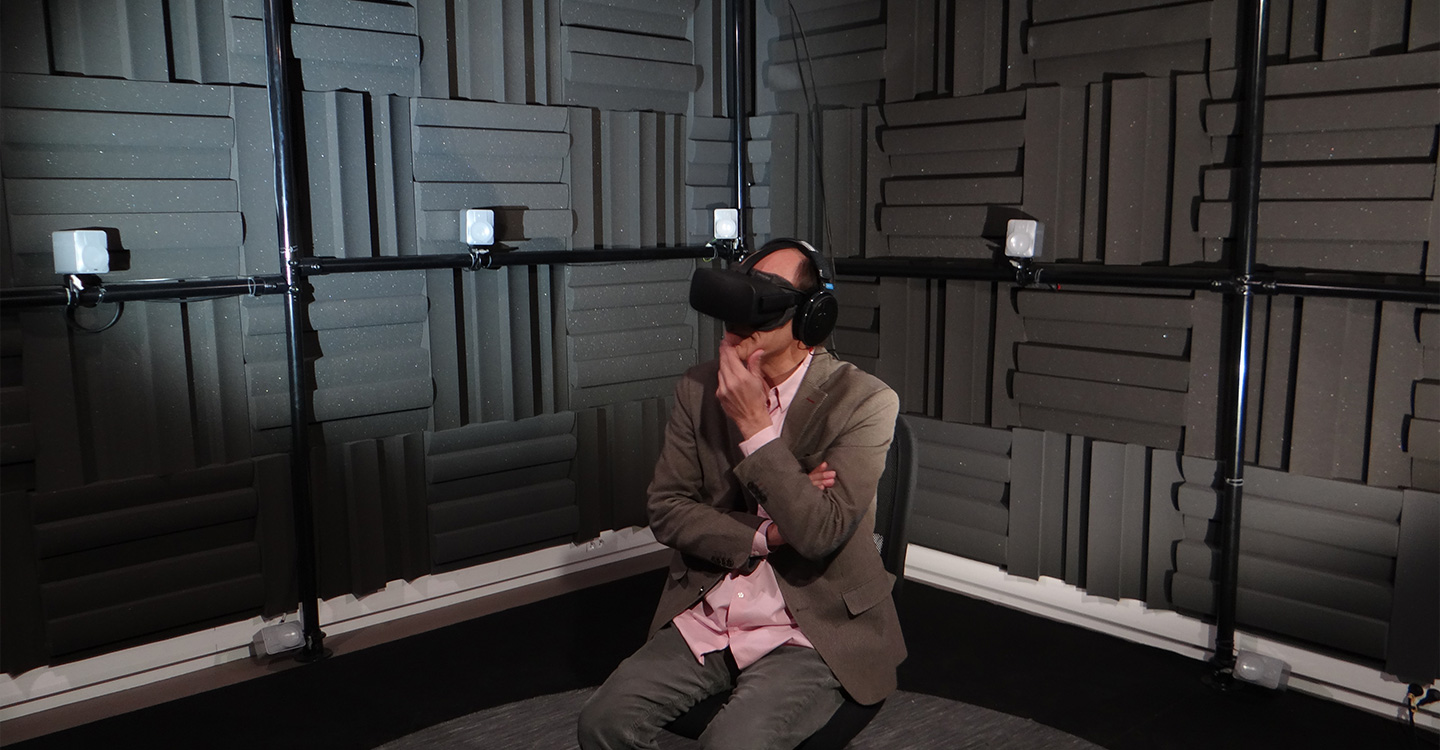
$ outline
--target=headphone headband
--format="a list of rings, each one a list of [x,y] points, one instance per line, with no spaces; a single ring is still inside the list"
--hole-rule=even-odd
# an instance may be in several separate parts
[[[819,277],[821,289],[833,292],[834,288],[833,275],[828,260],[814,247],[806,241],[794,238],[778,237],[770,240],[763,245],[754,253],[744,258],[740,264],[741,269],[748,271],[765,256],[782,249],[793,248],[799,250],[809,258]]]
[[[792,329],[794,338],[808,346],[815,346],[827,339],[834,328],[838,317],[838,303],[833,293],[834,289],[833,273],[827,260],[820,252],[806,241],[793,238],[780,237],[772,239],[740,263],[740,270],[747,273],[764,257],[774,252],[787,248],[794,248],[801,251],[810,261],[816,271],[820,284],[818,289],[804,291],[792,319]]]

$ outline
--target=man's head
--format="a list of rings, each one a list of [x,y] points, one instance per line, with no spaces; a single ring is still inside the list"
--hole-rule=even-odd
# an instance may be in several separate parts
[[[725,340],[736,347],[742,359],[746,359],[755,348],[766,350],[765,360],[797,357],[797,351],[808,350],[809,346],[795,337],[793,325],[789,325],[790,317],[783,322],[766,330],[758,330],[747,325],[725,322]],[[767,254],[747,269],[752,274],[767,280],[781,281],[788,287],[799,290],[807,267],[813,269],[813,265],[801,250],[794,248],[783,248]]]
[[[752,333],[784,329],[807,348],[821,343],[833,328],[838,311],[828,264],[810,245],[799,240],[777,239],[766,244],[733,270],[699,269],[692,278],[689,303],[696,310],[722,320],[729,332],[744,339]]]

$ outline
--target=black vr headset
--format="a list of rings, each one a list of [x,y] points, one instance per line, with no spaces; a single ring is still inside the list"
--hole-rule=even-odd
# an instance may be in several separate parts
[[[752,331],[769,331],[791,321],[794,338],[811,347],[824,341],[834,329],[838,313],[838,304],[833,293],[833,275],[825,258],[813,247],[804,241],[787,238],[776,238],[767,243],[733,270],[697,269],[691,279],[689,303],[695,310],[723,321],[727,329],[740,333]],[[801,291],[781,277],[753,270],[754,265],[768,254],[784,248],[796,248],[807,256],[818,272],[820,287],[812,292]]]

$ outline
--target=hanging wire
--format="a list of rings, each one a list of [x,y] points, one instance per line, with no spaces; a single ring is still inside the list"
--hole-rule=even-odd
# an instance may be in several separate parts
[[[800,79],[803,97],[806,104],[806,117],[812,145],[812,151],[816,150],[820,141],[815,121],[819,111],[818,93],[811,92],[811,86],[815,84],[813,61],[808,45],[808,37],[793,2],[787,2],[789,13],[798,33],[799,44],[796,43],[796,35],[791,35],[792,47],[795,53],[797,74]],[[820,200],[826,240],[821,246],[828,249],[834,238],[825,190],[823,158],[817,158],[815,162],[817,175],[817,190]],[[805,70],[809,72],[809,84],[806,83]],[[804,49],[803,59],[804,65],[802,69],[801,45]],[[834,252],[829,253],[833,262]]]
[[[124,310],[124,301],[114,302],[115,312],[108,322],[97,328],[90,328],[80,323],[76,317],[76,312],[79,306],[72,304],[66,306],[65,319],[68,327],[78,333],[87,334],[96,334],[107,330],[114,326],[120,319]]]

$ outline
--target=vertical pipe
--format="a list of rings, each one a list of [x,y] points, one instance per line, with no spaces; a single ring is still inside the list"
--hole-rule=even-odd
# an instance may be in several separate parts
[[[743,252],[746,244],[748,225],[745,202],[747,193],[746,174],[746,161],[747,157],[745,141],[746,127],[745,115],[747,110],[746,84],[746,50],[744,29],[746,21],[743,5],[747,0],[730,0],[727,4],[727,21],[733,36],[732,61],[728,100],[730,114],[734,121],[733,134],[734,141],[733,148],[736,170],[735,206],[738,210],[738,237],[737,250]]]
[[[1236,290],[1228,299],[1227,343],[1233,368],[1228,391],[1232,400],[1228,429],[1222,433],[1225,442],[1220,534],[1220,568],[1216,596],[1217,630],[1213,665],[1222,682],[1228,682],[1236,660],[1235,640],[1247,398],[1253,306],[1252,281],[1255,266],[1260,185],[1268,26],[1268,0],[1251,0],[1243,5],[1249,17],[1242,18],[1237,65],[1237,95],[1239,99],[1239,184],[1236,193],[1239,240],[1235,262]]]
[[[300,225],[293,160],[293,94],[291,89],[288,0],[265,0],[264,13],[267,60],[267,90],[270,107],[281,268],[286,287],[284,316],[286,325],[291,427],[291,482],[300,614],[305,643],[298,658],[305,660],[321,658],[325,653],[323,645],[324,634],[319,627],[316,553],[310,481],[311,472],[308,434],[309,406],[305,389],[303,327],[305,318],[304,281],[294,261],[302,256],[298,235]]]

